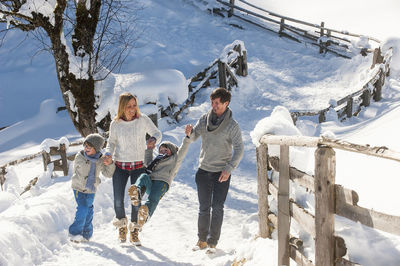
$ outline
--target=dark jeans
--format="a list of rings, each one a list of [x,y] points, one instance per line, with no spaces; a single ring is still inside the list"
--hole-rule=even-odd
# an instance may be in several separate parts
[[[145,167],[139,169],[131,170],[124,170],[118,167],[116,167],[112,180],[113,184],[114,203],[114,207],[117,219],[121,219],[126,217],[125,210],[124,202],[125,194],[125,190],[128,179],[130,176],[130,184],[134,184],[140,175],[145,172]],[[139,206],[132,206],[131,219],[132,222],[137,222],[137,218],[138,210]]]
[[[199,206],[198,229],[198,236],[200,241],[205,241],[209,244],[217,244],[220,237],[222,222],[223,222],[224,204],[229,188],[231,178],[222,183],[218,181],[221,172],[209,172],[199,168],[196,174],[196,181],[198,194]],[[211,217],[210,214],[210,209],[211,211]]]

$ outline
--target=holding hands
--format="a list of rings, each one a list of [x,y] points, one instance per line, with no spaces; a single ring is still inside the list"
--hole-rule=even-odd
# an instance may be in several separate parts
[[[106,151],[104,161],[104,165],[109,165],[113,162],[111,153],[107,152]]]
[[[151,137],[147,140],[146,145],[147,143],[147,149],[154,149],[155,147],[156,142],[156,138],[152,137]]]
[[[189,124],[185,126],[185,132],[186,136],[188,136],[189,137],[192,131],[193,127],[193,125]]]

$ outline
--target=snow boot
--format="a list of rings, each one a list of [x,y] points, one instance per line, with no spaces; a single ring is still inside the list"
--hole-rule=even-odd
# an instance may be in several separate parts
[[[143,226],[146,222],[148,218],[149,213],[149,209],[148,209],[147,205],[143,205],[139,207],[138,212],[138,222],[137,222],[139,227],[142,228]]]
[[[131,185],[129,189],[128,188],[128,193],[130,197],[131,201],[131,204],[134,206],[138,206],[141,201],[140,189],[135,185]]]
[[[81,235],[73,235],[69,234],[70,241],[76,243],[80,243],[84,241],[84,237]]]
[[[199,240],[198,241],[194,247],[192,249],[193,251],[202,250],[206,248],[207,248],[207,243],[205,241]]]
[[[208,244],[208,248],[206,252],[206,254],[212,254],[216,253],[216,245],[214,244]]]
[[[121,219],[114,218],[113,225],[117,227],[119,232],[119,239],[121,243],[122,243],[126,242],[126,238],[128,229],[127,228],[127,224],[128,222],[126,217]]]
[[[140,229],[137,223],[132,223],[132,221],[129,225],[130,235],[130,241],[133,245],[137,246],[141,246],[141,243],[138,236],[139,234]]]

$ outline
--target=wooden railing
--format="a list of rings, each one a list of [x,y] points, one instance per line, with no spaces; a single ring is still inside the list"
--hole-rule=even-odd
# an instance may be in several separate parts
[[[278,265],[289,265],[289,258],[293,259],[300,265],[354,265],[356,264],[343,258],[346,253],[346,247],[343,239],[335,235],[334,228],[334,214],[341,216],[370,227],[394,234],[400,235],[400,217],[386,214],[358,206],[358,196],[356,192],[345,188],[335,183],[335,149],[339,149],[388,159],[400,162],[400,153],[390,150],[386,147],[374,147],[355,144],[344,141],[322,138],[299,136],[284,136],[264,135],[260,141],[260,145],[257,149],[259,224],[260,237],[270,238],[273,230],[277,228],[278,232]],[[289,165],[289,146],[306,147],[316,147],[314,176],[309,175]],[[289,197],[289,179],[315,194],[315,214],[311,214],[295,201]],[[290,221],[292,217],[299,225],[315,239],[315,260],[306,257],[303,252],[302,240],[290,235]],[[267,176],[270,169],[279,172],[279,185],[273,184]],[[268,200],[269,193],[277,200],[277,214],[270,212]],[[279,157],[268,155],[268,145],[280,145],[280,153]]]
[[[180,116],[183,111],[193,104],[197,93],[203,89],[211,85],[211,80],[218,78],[218,86],[231,90],[232,87],[238,85],[238,81],[236,76],[240,76],[244,77],[248,75],[247,56],[247,52],[243,43],[235,42],[230,45],[232,49],[229,49],[202,71],[198,73],[191,78],[188,86],[189,94],[188,99],[182,104],[178,106],[173,104],[165,109],[161,110],[161,117],[169,116],[174,118],[176,121],[180,121]]]
[[[50,153],[43,151],[38,152],[34,154],[28,155],[22,158],[17,159],[9,162],[1,166],[0,167],[0,180],[1,188],[3,191],[3,186],[6,181],[6,174],[8,173],[7,169],[8,167],[20,164],[26,161],[34,159],[38,157],[42,157],[44,166],[45,172],[49,163],[54,163],[55,168],[53,169],[56,171],[63,171],[64,175],[68,175],[68,168],[67,159],[73,161],[75,154],[68,156],[66,155],[65,144],[64,147],[52,147]],[[76,141],[69,144],[70,147],[74,146],[78,146],[83,144],[83,140],[79,140],[81,141]],[[60,155],[61,158],[57,160],[51,160],[50,156],[55,154]],[[30,185],[33,179],[36,184],[37,178],[36,177],[31,180]]]
[[[232,17],[232,16],[272,32],[279,34],[279,36],[288,38],[298,42],[307,42],[319,47],[320,53],[330,52],[336,55],[347,58],[351,58],[351,54],[349,50],[351,43],[351,38],[357,38],[364,37],[375,42],[380,43],[378,39],[371,37],[333,29],[325,27],[325,23],[323,22],[319,25],[284,16],[278,14],[264,9],[254,5],[244,0],[236,0],[236,2],[240,2],[252,9],[256,9],[257,12],[235,5],[235,0],[224,1],[222,0],[215,0],[224,6],[229,7],[226,11],[228,17]],[[365,55],[372,50],[366,47],[358,47],[361,54]],[[222,11],[215,8],[212,12],[223,15]]]
[[[374,101],[380,101],[382,98],[382,89],[385,82],[385,78],[390,75],[390,63],[392,55],[392,49],[389,49],[384,56],[381,55],[381,51],[378,47],[374,52],[373,60],[371,68],[376,68],[375,72],[362,88],[338,100],[335,105],[331,105],[321,110],[313,111],[290,111],[294,124],[299,117],[310,116],[318,116],[319,123],[326,122],[326,114],[331,108],[337,113],[338,118],[342,121],[353,116],[357,116],[362,107],[368,107],[371,101],[371,97]]]

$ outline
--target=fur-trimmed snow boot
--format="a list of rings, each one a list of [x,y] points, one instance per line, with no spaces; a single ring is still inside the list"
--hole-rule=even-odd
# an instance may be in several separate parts
[[[128,221],[126,217],[121,219],[114,218],[113,223],[113,225],[117,227],[119,232],[119,239],[122,243],[126,242],[127,231],[128,231],[127,227]]]
[[[131,222],[129,225],[130,237],[130,241],[133,245],[137,246],[141,246],[141,243],[138,236],[139,234],[140,229],[137,223],[135,223]]]
[[[128,190],[128,194],[129,194],[131,200],[131,204],[134,206],[138,206],[141,200],[140,189],[135,185],[131,185]]]
[[[148,209],[147,205],[143,205],[139,207],[138,212],[138,219],[137,217],[138,222],[137,222],[139,227],[142,228],[143,226],[146,222],[148,218],[149,213],[149,209]]]

